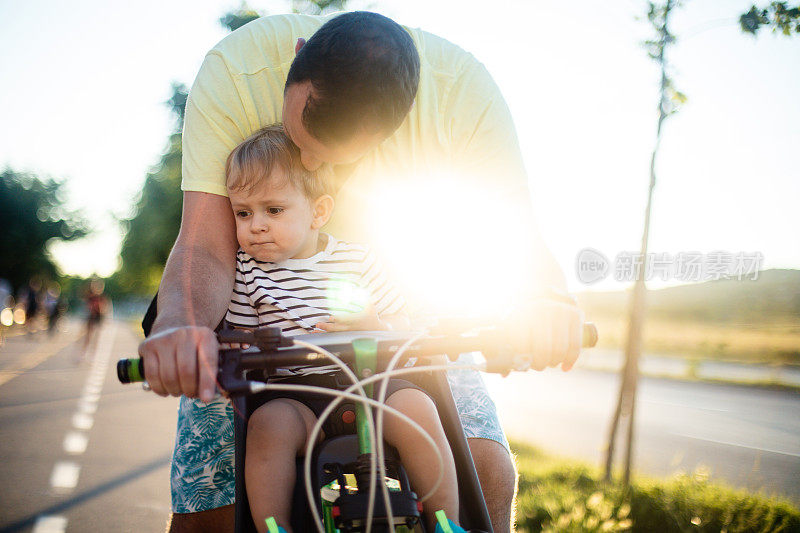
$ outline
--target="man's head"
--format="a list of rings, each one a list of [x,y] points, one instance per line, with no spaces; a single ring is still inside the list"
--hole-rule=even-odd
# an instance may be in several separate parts
[[[419,82],[419,56],[410,35],[398,24],[381,15],[367,12],[352,12],[337,16],[326,23],[306,43],[298,42],[297,55],[291,66],[285,87],[283,117],[287,133],[301,150],[303,164],[311,170],[323,163],[344,164],[353,162],[375,147],[395,131],[405,118],[414,100]]]
[[[286,134],[281,125],[272,125],[259,130],[236,147],[229,156],[226,165],[226,186],[236,222],[237,240],[244,251],[260,261],[277,262],[293,258],[309,257],[318,251],[319,230],[329,220],[333,207],[333,200],[329,193],[330,168],[325,166],[313,172],[305,169],[300,162],[299,151]]]

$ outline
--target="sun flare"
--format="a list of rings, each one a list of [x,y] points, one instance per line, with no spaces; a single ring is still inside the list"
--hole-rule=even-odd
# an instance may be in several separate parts
[[[446,174],[415,179],[389,180],[371,191],[369,213],[371,240],[387,265],[393,277],[407,296],[414,308],[435,314],[459,314],[478,315],[495,314],[513,304],[524,276],[523,256],[526,249],[519,211],[498,193]]]

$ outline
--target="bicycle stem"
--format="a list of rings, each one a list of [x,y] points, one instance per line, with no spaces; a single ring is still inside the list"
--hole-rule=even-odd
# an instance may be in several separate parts
[[[367,378],[373,376],[377,369],[377,360],[378,346],[377,341],[373,338],[359,338],[352,341],[355,357],[355,363],[356,375],[361,379]],[[356,428],[360,454],[369,454],[374,452],[374,444],[370,438],[369,427],[366,410],[370,407],[361,403],[357,403],[355,407],[356,411]],[[373,398],[373,384],[369,384],[363,388],[368,398]]]

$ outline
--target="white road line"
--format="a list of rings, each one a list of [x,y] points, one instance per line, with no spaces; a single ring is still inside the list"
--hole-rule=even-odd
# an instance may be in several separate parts
[[[90,415],[95,413],[97,409],[97,403],[94,403],[83,400],[80,400],[78,408],[80,414]]]
[[[68,454],[77,455],[84,453],[87,447],[88,442],[88,438],[84,433],[76,432],[69,432],[64,439],[63,448]]]
[[[93,424],[93,417],[87,414],[83,413],[76,413],[72,418],[72,425],[77,429],[84,430],[88,430],[92,428]]]
[[[83,396],[82,400],[87,402],[94,403],[98,402],[100,399],[100,394],[87,394]]]
[[[106,373],[116,328],[113,323],[101,330],[95,349],[91,369],[84,388],[83,395],[78,405],[78,412],[72,416],[72,425],[79,430],[88,430],[92,428],[94,420],[92,416],[96,411]],[[69,461],[59,461],[55,465],[50,478],[50,486],[61,491],[68,491],[76,487],[80,473],[80,466],[76,463]],[[64,516],[43,515],[38,517],[34,526],[33,533],[62,533],[66,530],[67,520]],[[63,444],[63,449],[67,454],[76,455],[84,453],[88,444],[88,434],[70,430],[65,437]],[[5,381],[0,380],[0,385]]]
[[[34,525],[33,533],[62,533],[66,530],[67,520],[64,516],[60,516],[43,515],[38,517]]]
[[[59,461],[56,464],[51,475],[50,482],[51,487],[58,489],[73,489],[77,484],[80,472],[80,466],[74,462],[64,461]]]
[[[800,458],[800,453],[789,452],[773,449],[747,445],[739,443],[706,438],[680,433],[674,433],[675,435],[701,441],[748,449],[799,458]]]

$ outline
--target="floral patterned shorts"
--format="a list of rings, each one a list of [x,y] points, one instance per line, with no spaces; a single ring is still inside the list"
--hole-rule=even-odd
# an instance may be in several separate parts
[[[234,475],[234,446],[233,411],[231,403],[222,397],[206,404],[200,401],[181,397],[178,412],[177,432],[171,470],[172,509],[174,513],[189,513],[207,510],[234,503],[235,488]],[[448,379],[466,438],[481,438],[493,440],[510,449],[499,421],[494,404],[479,373],[473,370],[460,369],[448,371]],[[471,354],[462,354],[458,362],[471,363]]]

